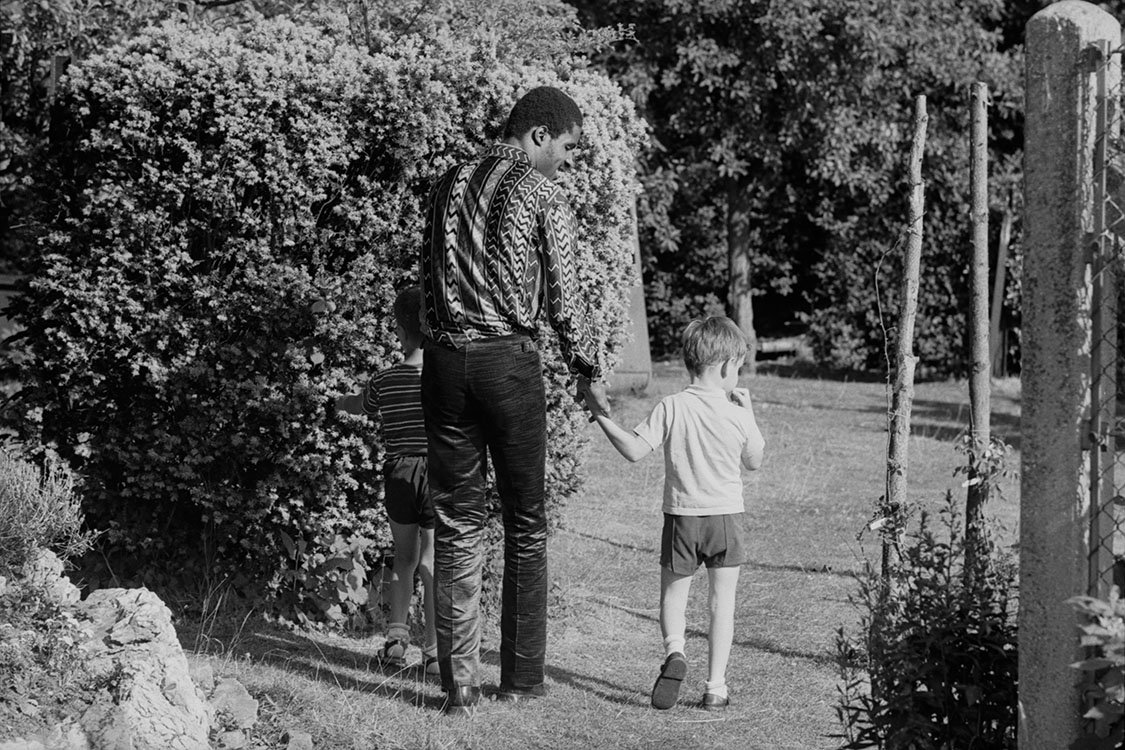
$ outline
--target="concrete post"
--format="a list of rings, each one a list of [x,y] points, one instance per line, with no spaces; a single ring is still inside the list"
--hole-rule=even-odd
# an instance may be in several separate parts
[[[1079,673],[1068,665],[1079,658],[1076,615],[1063,601],[1087,590],[1089,489],[1088,460],[1083,448],[1089,399],[1091,302],[1088,257],[1093,228],[1092,182],[1097,44],[1104,39],[1115,49],[1121,42],[1121,27],[1111,15],[1084,1],[1064,0],[1044,8],[1029,21],[1026,32],[1025,187],[1022,335],[1022,377],[1019,668],[1020,750],[1060,750],[1080,735]],[[1110,86],[1115,91],[1120,79],[1119,65],[1110,70]]]
[[[631,322],[629,339],[621,352],[619,363],[610,377],[610,387],[614,390],[640,392],[647,388],[651,378],[652,370],[640,252],[639,237],[635,206],[632,211],[634,246],[634,259],[635,281],[629,292],[629,315]]]

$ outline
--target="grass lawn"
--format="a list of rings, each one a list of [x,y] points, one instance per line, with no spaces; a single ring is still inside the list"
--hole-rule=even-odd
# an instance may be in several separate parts
[[[740,383],[750,388],[767,445],[764,466],[746,479],[749,562],[742,568],[734,645],[728,676],[732,706],[719,716],[698,709],[706,663],[706,574],[700,570],[693,584],[687,650],[690,667],[678,707],[660,713],[648,707],[649,691],[663,655],[658,623],[658,556],[663,467],[658,453],[632,465],[617,455],[593,424],[587,488],[569,504],[565,526],[551,541],[551,603],[548,652],[548,696],[525,706],[485,702],[472,720],[448,718],[438,713],[442,695],[437,684],[412,671],[384,674],[372,660],[381,639],[292,632],[251,620],[208,629],[205,638],[188,624],[180,630],[186,647],[200,646],[190,659],[210,662],[217,676],[237,677],[263,703],[254,738],[258,747],[277,747],[283,729],[310,731],[318,748],[479,748],[486,750],[538,748],[741,748],[749,750],[831,750],[834,742],[836,679],[832,640],[838,626],[851,627],[857,615],[847,600],[865,560],[879,561],[878,539],[868,532],[857,542],[884,487],[887,395],[884,384],[793,377],[765,368],[765,373]],[[947,489],[963,500],[955,441],[968,427],[968,385],[950,382],[916,386],[908,477],[912,500],[922,507],[938,508]],[[627,428],[642,420],[655,401],[687,384],[679,363],[660,363],[644,395],[621,394],[615,401],[615,417]],[[993,384],[993,431],[1018,449],[1018,382]],[[1015,540],[1019,481],[1012,479],[987,511],[1001,522],[1005,541]],[[483,657],[485,688],[498,683],[498,631],[492,622],[485,629]]]

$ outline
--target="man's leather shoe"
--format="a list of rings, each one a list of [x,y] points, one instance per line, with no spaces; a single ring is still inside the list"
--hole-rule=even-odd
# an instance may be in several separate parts
[[[480,699],[480,688],[476,686],[458,686],[451,690],[446,692],[446,700],[442,710],[448,715],[463,716],[471,716]]]
[[[546,693],[546,687],[542,684],[529,688],[501,688],[495,693],[494,698],[497,702],[504,702],[508,703],[523,702],[543,697]]]

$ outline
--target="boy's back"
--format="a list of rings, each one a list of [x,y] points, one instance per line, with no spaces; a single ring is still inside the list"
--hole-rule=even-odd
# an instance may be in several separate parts
[[[421,398],[421,365],[402,362],[379,372],[370,380],[363,393],[363,411],[369,414],[380,413],[382,417],[384,441],[388,458],[408,455],[423,456],[427,454],[427,447]]]
[[[663,445],[666,474],[662,512],[678,515],[718,515],[744,512],[741,467],[756,468],[753,464],[764,443],[752,412],[732,403],[723,390],[692,384],[680,392],[666,397],[659,402],[646,420],[632,430],[654,450]]]

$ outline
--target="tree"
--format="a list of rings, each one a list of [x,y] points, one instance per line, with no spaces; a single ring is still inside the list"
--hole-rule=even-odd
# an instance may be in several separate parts
[[[931,322],[920,331],[919,353],[928,371],[955,371],[961,362],[961,248],[968,245],[961,214],[968,201],[965,86],[980,77],[990,81],[996,107],[1007,113],[996,127],[1010,127],[1019,97],[1018,58],[1006,47],[998,26],[1002,5],[994,0],[911,2],[888,0],[795,0],[789,3],[649,0],[642,2],[580,2],[579,7],[588,23],[634,23],[638,44],[621,46],[598,60],[641,104],[659,146],[645,156],[646,182],[653,199],[642,205],[650,300],[656,300],[657,330],[698,311],[661,303],[672,298],[704,300],[724,274],[728,309],[745,322],[745,294],[751,293],[759,306],[754,325],[774,328],[798,320],[807,327],[818,356],[827,364],[864,369],[883,367],[883,320],[894,303],[893,284],[876,285],[877,268],[893,277],[895,245],[903,230],[905,213],[905,167],[912,96],[925,93],[936,112],[925,172],[935,194],[927,220],[926,273],[920,298],[920,317]],[[711,274],[686,272],[701,256],[720,268]],[[717,241],[726,245],[726,258],[714,251]]]

